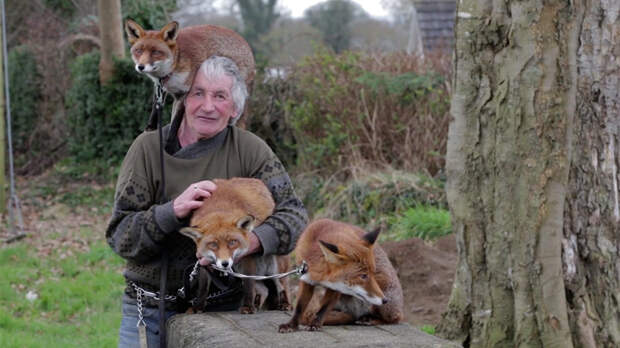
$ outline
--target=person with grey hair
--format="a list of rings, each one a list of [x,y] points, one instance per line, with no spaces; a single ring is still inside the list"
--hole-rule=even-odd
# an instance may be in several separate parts
[[[122,318],[119,336],[119,347],[139,347],[138,323],[141,315],[146,325],[146,336],[149,347],[159,347],[157,299],[143,295],[159,292],[160,274],[166,274],[166,294],[176,295],[179,288],[183,287],[184,272],[197,261],[194,241],[177,232],[188,225],[192,211],[200,207],[217,188],[212,180],[218,178],[249,177],[261,179],[272,193],[276,206],[273,214],[253,230],[249,249],[245,255],[258,253],[264,255],[291,253],[308,219],[307,214],[300,199],[296,197],[290,178],[281,162],[264,141],[255,135],[234,125],[243,112],[248,94],[247,89],[235,63],[229,58],[213,56],[202,63],[187,94],[180,101],[171,122],[162,129],[165,141],[164,165],[165,186],[160,168],[159,138],[157,132],[144,132],[134,140],[122,164],[116,187],[113,213],[106,231],[106,238],[112,249],[127,261],[124,276],[127,284],[122,301]],[[229,291],[230,296],[219,298],[215,306],[206,310],[234,310],[239,308],[242,295],[239,291]],[[166,319],[179,312],[183,307],[171,299],[165,299]],[[162,270],[163,254],[167,254],[168,266]],[[158,197],[164,197],[163,203]]]

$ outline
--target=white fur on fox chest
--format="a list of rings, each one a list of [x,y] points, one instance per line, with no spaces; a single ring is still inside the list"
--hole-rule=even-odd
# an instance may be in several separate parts
[[[186,72],[173,72],[169,79],[164,83],[164,89],[169,93],[174,95],[185,94],[190,89],[190,85],[185,82],[189,76],[190,72],[188,71]]]
[[[379,298],[374,296],[370,296],[362,287],[358,286],[350,286],[344,283],[340,282],[335,283],[327,281],[315,281],[311,279],[309,273],[304,273],[300,278],[300,280],[310,285],[320,285],[326,288],[328,288],[346,295],[349,295],[357,298],[360,300],[365,301],[371,304],[378,305],[382,305],[382,300]]]

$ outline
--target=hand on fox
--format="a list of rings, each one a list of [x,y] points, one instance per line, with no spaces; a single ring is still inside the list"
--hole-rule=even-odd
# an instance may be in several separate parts
[[[179,219],[185,218],[194,210],[202,206],[204,199],[211,196],[212,192],[216,190],[216,186],[211,180],[203,180],[205,181],[200,181],[193,184],[189,185],[187,189],[173,201],[173,208],[175,216]]]

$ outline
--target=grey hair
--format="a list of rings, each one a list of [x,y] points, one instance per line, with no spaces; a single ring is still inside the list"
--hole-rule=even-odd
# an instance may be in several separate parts
[[[231,93],[234,105],[235,105],[235,116],[230,118],[229,124],[234,125],[243,112],[248,93],[246,85],[238,67],[234,61],[226,57],[218,56],[212,56],[202,62],[198,70],[203,73],[205,77],[209,78],[211,77],[228,76],[232,78],[233,82],[231,89]]]

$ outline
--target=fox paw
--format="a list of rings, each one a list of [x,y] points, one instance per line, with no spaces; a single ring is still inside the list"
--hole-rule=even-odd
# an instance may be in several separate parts
[[[318,320],[314,320],[308,325],[307,330],[310,331],[321,331],[322,329],[322,324],[317,321]]]
[[[356,325],[371,326],[373,326],[382,324],[383,323],[379,320],[370,315],[365,315],[357,319],[355,322]]]
[[[285,303],[281,303],[277,306],[277,310],[284,311],[290,311],[294,308],[287,302]]]
[[[316,325],[310,325],[307,327],[307,331],[322,331],[322,326]]]
[[[241,307],[240,306],[239,312],[242,314],[254,314],[256,311],[255,307],[251,306],[247,306],[245,305]]]
[[[281,324],[279,327],[278,332],[281,333],[288,333],[292,332],[297,331],[298,327],[295,325],[288,323],[284,324]]]

